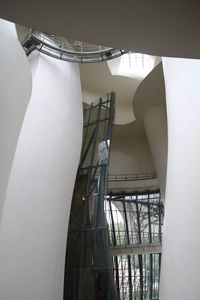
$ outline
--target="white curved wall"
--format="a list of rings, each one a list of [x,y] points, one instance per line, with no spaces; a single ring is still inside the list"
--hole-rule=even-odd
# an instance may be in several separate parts
[[[164,58],[163,63],[166,88],[167,111],[168,117],[168,163],[165,212],[165,219],[161,277],[161,285],[160,300],[176,299],[187,300],[198,300],[200,292],[199,283],[200,240],[199,230],[200,226],[200,219],[199,215],[200,209],[199,189],[200,177],[200,73],[200,61],[196,60],[169,58]]]
[[[166,111],[165,106],[161,105],[159,106],[153,107],[146,111],[144,115],[144,125],[152,156],[155,167],[159,182],[162,198],[164,198],[165,194],[166,179],[167,157],[167,124]]]
[[[134,174],[143,173],[154,172],[154,167],[150,151],[147,140],[145,134],[140,136],[134,136],[126,138],[120,138],[118,139],[113,137],[111,145],[111,149],[109,165],[109,174],[131,174],[136,173]]]
[[[0,235],[0,300],[62,300],[66,242],[71,200],[80,155],[83,125],[80,80],[79,71],[77,65],[53,59],[38,53],[32,53],[30,60],[33,72],[33,94],[25,118],[15,156],[9,182]]]
[[[17,39],[15,25],[4,20],[0,19],[0,79],[0,154],[0,218],[1,216],[8,182],[12,163],[20,131],[26,110],[31,94],[31,70],[26,56],[22,48]]]

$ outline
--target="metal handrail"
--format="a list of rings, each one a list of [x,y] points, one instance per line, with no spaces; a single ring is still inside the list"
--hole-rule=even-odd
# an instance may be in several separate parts
[[[155,172],[147,172],[145,173],[138,173],[120,174],[109,174],[108,176],[108,180],[109,182],[122,181],[135,181],[142,180],[157,179],[157,176]]]
[[[25,38],[23,42],[22,40],[22,45],[27,55],[28,56],[33,50],[37,50],[47,55],[61,60],[73,62],[78,63],[88,63],[106,61],[120,56],[128,52],[124,50],[107,47],[96,45],[88,44],[83,42],[77,41],[67,40],[63,41],[53,35],[49,35],[40,31],[31,29],[29,34]]]
[[[161,245],[162,243],[162,238],[163,234],[160,235],[159,233],[153,233],[151,237],[149,236],[151,235],[147,234],[143,235],[141,239],[141,243],[139,242],[138,235],[134,234],[133,232],[129,232],[129,243],[128,243],[126,231],[115,231],[115,235],[116,241],[113,240],[113,234],[112,230],[109,230],[110,238],[110,246],[114,247],[121,246],[125,246],[123,247],[130,246],[144,246]]]

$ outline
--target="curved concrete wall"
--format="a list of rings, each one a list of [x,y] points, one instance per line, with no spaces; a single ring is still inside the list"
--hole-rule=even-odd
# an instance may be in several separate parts
[[[200,60],[179,59],[165,58],[163,61],[166,90],[167,109],[168,119],[168,163],[165,212],[165,219],[161,277],[161,285],[160,300],[178,299],[185,300],[191,299],[195,300],[199,299],[199,272],[200,250],[200,237],[199,233],[200,223],[200,219],[199,215],[200,209],[199,193],[200,171],[200,90]]]
[[[53,59],[38,53],[32,53],[30,60],[33,73],[33,91],[31,100],[26,114],[14,160],[9,183],[2,221],[2,225],[0,233],[0,300],[61,300],[63,296],[63,287],[66,241],[71,200],[80,155],[83,125],[80,81],[79,72],[77,65]]]
[[[166,179],[167,157],[167,124],[166,111],[165,106],[161,105],[159,106],[153,107],[146,111],[144,115],[144,124],[146,133],[150,148],[153,160],[158,178],[162,197],[164,200],[165,193]]]
[[[8,182],[12,163],[20,131],[26,110],[31,94],[31,70],[26,56],[22,48],[17,39],[15,25],[0,18],[0,35],[1,39],[0,46],[0,104],[1,107],[0,112],[0,218],[1,216]]]
[[[131,174],[136,173],[134,174],[143,173],[154,172],[154,167],[150,151],[147,140],[145,134],[140,136],[133,136],[131,140],[130,137],[117,139],[115,138],[112,139],[111,148],[109,167],[109,173],[117,175],[118,174]]]

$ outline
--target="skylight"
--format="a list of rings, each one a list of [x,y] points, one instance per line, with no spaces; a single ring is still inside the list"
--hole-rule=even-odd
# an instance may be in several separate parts
[[[119,58],[111,62],[108,62],[108,65],[113,76],[114,75],[118,75],[130,77],[138,79],[142,79],[146,77],[151,71],[154,68],[155,64],[155,57],[153,56],[140,53],[136,53],[130,52],[128,53],[123,55]]]

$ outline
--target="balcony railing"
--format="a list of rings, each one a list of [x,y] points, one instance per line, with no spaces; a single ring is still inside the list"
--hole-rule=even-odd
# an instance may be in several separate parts
[[[144,173],[140,173],[124,174],[109,174],[108,179],[109,182],[124,181],[133,181],[144,180],[157,179],[157,176],[155,172],[148,172]]]

